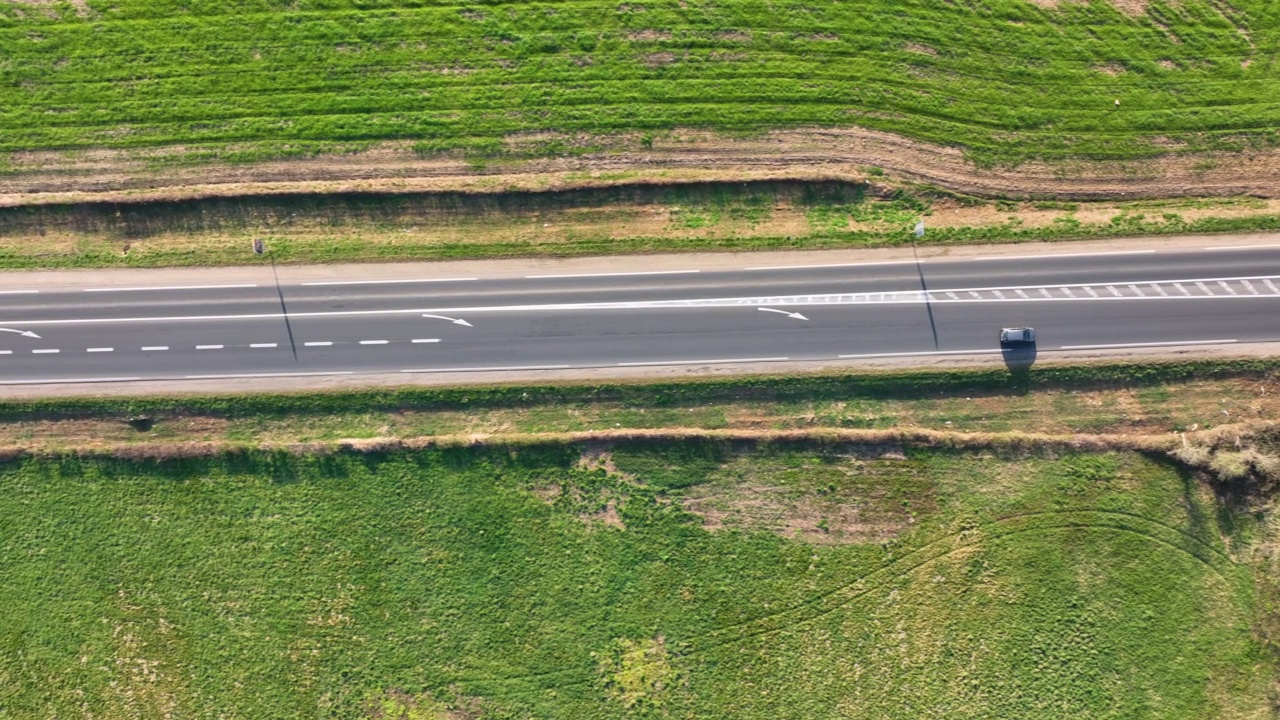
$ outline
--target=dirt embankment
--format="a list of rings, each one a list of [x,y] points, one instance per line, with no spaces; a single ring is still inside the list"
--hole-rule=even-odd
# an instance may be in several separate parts
[[[779,130],[748,137],[726,137],[703,131],[679,131],[646,140],[632,136],[566,138],[569,143],[591,151],[570,157],[477,162],[460,156],[419,157],[408,142],[386,143],[361,152],[246,164],[185,164],[162,161],[183,151],[179,148],[129,152],[103,150],[73,153],[12,153],[0,178],[0,206],[77,202],[129,202],[288,193],[463,191],[467,192],[538,191],[623,184],[761,180],[865,180],[875,167],[901,178],[977,195],[1087,200],[1193,196],[1239,196],[1280,197],[1280,151],[1260,151],[1238,155],[1168,155],[1148,160],[1111,163],[1078,161],[1068,164],[1027,163],[1016,168],[977,168],[960,149],[927,144],[886,133],[857,128]],[[548,136],[525,136],[509,140],[514,156],[545,145]]]

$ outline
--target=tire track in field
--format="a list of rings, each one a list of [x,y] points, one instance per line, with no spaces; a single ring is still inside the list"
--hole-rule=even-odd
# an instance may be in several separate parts
[[[867,572],[851,582],[829,589],[782,610],[721,628],[682,641],[675,655],[686,657],[813,622],[843,609],[856,600],[883,589],[887,583],[949,556],[993,542],[1009,540],[1032,533],[1071,531],[1109,531],[1139,537],[1187,555],[1207,568],[1225,584],[1232,585],[1239,580],[1234,561],[1226,553],[1179,527],[1130,512],[1092,509],[1073,509],[1014,514],[929,541]],[[496,678],[457,678],[452,681],[473,686],[505,685],[509,683],[527,683],[571,675],[553,687],[565,687],[595,682],[594,666],[585,663],[579,666]],[[517,696],[542,692],[549,686],[540,683],[526,690],[505,694]]]
[[[886,582],[956,553],[978,547],[985,543],[1002,540],[1029,533],[1062,530],[1108,530],[1136,535],[1189,555],[1204,565],[1225,582],[1230,582],[1234,570],[1230,559],[1205,542],[1171,526],[1130,513],[1100,510],[1069,510],[1018,514],[1010,516],[928,542],[844,585],[833,588],[783,610],[713,631],[706,636],[712,641],[705,649],[721,646],[781,630],[818,619],[842,608],[850,602],[882,588]],[[1194,550],[1183,543],[1157,536],[1162,533],[1174,533],[1194,546]],[[1034,523],[1027,527],[1013,527],[1000,532],[1004,526],[1023,522]],[[797,618],[771,627],[772,620],[789,617]],[[1146,531],[1129,525],[1135,522],[1150,526]],[[1218,566],[1219,561],[1227,563],[1227,569]],[[1088,516],[1098,518],[1090,523]]]

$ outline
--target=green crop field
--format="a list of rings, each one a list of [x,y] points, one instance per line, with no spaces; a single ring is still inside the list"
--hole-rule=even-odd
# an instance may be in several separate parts
[[[744,133],[777,126],[864,126],[965,148],[979,163],[1014,162],[1035,157],[1133,158],[1180,149],[1239,149],[1274,144],[1280,124],[1280,7],[1272,0],[1161,0],[1124,2],[1127,13],[1104,0],[997,0],[873,0],[821,2],[790,0],[654,0],[448,4],[419,0],[83,0],[68,1],[0,0],[0,152],[36,149],[133,148],[180,144],[186,152],[242,159],[354,148],[383,139],[411,139],[423,153],[458,147],[481,153],[499,153],[503,137],[517,132],[600,133],[634,131],[640,145],[648,134],[688,126]],[[548,140],[538,152],[553,154],[581,150],[571,136]]]
[[[305,456],[249,454],[153,463],[71,457],[8,462],[0,474],[0,717],[381,718],[428,720],[495,718],[1158,718],[1200,720],[1267,717],[1277,661],[1265,638],[1276,636],[1260,550],[1269,547],[1268,523],[1250,512],[1219,503],[1200,482],[1169,465],[1131,454],[993,456],[945,451],[835,453],[780,447],[738,455],[719,445],[621,445],[584,467],[579,449],[563,447],[436,450],[413,454]]]

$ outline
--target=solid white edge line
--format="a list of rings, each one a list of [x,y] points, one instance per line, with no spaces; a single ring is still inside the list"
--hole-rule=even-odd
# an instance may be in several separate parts
[[[192,380],[215,379],[258,378],[323,376],[336,375],[352,375],[355,371],[331,371],[327,372],[271,373],[231,374],[209,375],[189,375],[184,377],[184,379]]]
[[[122,292],[155,291],[198,290],[247,288],[257,288],[258,284],[227,284],[223,285],[166,286],[144,287],[104,287],[83,289],[82,292],[98,293],[105,292]]]
[[[722,359],[688,360],[654,361],[616,363],[620,367],[656,366],[677,365],[698,365],[767,362],[778,362],[789,361],[788,357],[762,357],[758,358],[738,358]]]
[[[1067,345],[1061,346],[1060,350],[1077,350],[1123,348],[1162,347],[1171,347],[1197,345],[1231,344],[1238,343],[1238,339],[1217,339],[1215,340],[1177,341],[1157,342],[1080,345]]]
[[[1219,250],[1239,250],[1262,249],[1273,249],[1280,248],[1280,244],[1265,244],[1261,245],[1250,245],[1228,246],[1206,246],[1202,249],[1208,251]]]
[[[562,279],[608,277],[646,276],[659,275],[693,274],[700,273],[700,270],[692,270],[650,271],[626,272],[615,272],[568,274],[528,275],[524,276],[525,279]]]
[[[470,278],[442,278],[408,279],[374,280],[339,281],[305,282],[299,285],[312,287],[325,286],[375,285],[380,284],[399,284],[422,283],[450,282],[476,281],[480,278],[468,277]]]
[[[361,345],[385,345],[389,344],[389,341],[385,340],[363,340],[358,342]]]
[[[1019,260],[1034,259],[1042,259],[1088,257],[1127,255],[1135,255],[1156,254],[1156,250],[1136,250],[1134,251],[1119,251],[1084,253],[1071,253],[1027,255],[993,256],[981,256],[968,259],[971,261]]]
[[[102,347],[96,348],[86,348],[86,352],[95,353],[114,352],[114,348]]]
[[[881,358],[896,357],[951,355],[1000,354],[1002,351],[998,349],[975,349],[971,350],[943,351],[929,351],[886,353],[860,354],[846,354],[838,355],[839,359]]]
[[[248,346],[251,348],[274,348],[278,347],[278,343],[255,343]]]
[[[6,295],[29,294],[37,294],[41,291],[35,290],[4,290],[0,291],[0,295]]]
[[[315,341],[313,342],[305,342],[303,347],[323,347],[332,346],[334,343],[330,341]]]
[[[414,339],[411,341],[413,344],[432,343],[439,343],[441,340],[438,338],[433,338],[429,339]]]
[[[439,373],[462,372],[520,371],[571,369],[575,366],[568,365],[543,365],[541,366],[519,366],[497,367],[467,367],[445,368],[413,369],[406,369],[399,371],[403,373]]]
[[[139,349],[144,352],[153,351],[165,351],[169,350],[169,346],[144,346]]]
[[[210,350],[223,349],[225,345],[196,345],[195,348],[197,350]]]
[[[925,258],[918,261],[913,260],[890,261],[857,263],[856,262],[844,263],[780,266],[761,266],[744,268],[745,271],[762,271],[804,269],[841,268],[858,267],[867,267],[897,265],[913,265],[917,263],[926,263]]]
[[[55,354],[60,353],[60,349],[33,349],[31,352],[34,354]]]
[[[84,383],[113,382],[127,382],[140,381],[144,378],[138,377],[105,377],[103,378],[70,378],[27,380],[0,381],[0,385],[28,385],[51,384]]]

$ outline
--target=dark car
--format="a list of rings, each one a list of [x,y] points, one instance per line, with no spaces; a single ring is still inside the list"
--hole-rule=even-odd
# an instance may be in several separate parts
[[[1026,327],[1014,327],[1012,328],[1003,328],[1000,333],[1000,342],[1001,346],[1006,347],[1027,346],[1035,344],[1035,332],[1034,328]]]

